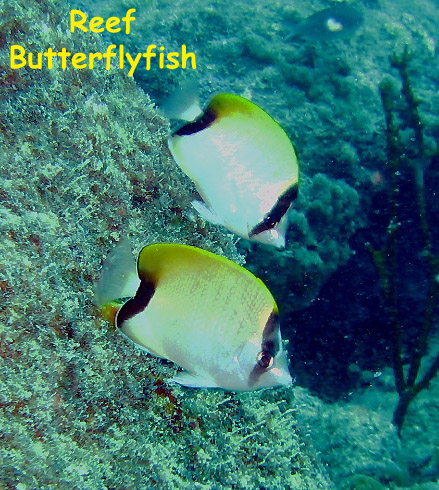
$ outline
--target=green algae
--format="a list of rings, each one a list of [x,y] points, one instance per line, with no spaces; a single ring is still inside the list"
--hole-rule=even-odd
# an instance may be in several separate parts
[[[137,248],[151,241],[177,241],[202,247],[242,262],[230,237],[187,212],[192,198],[189,184],[171,161],[166,145],[169,124],[157,114],[150,100],[121,70],[33,70],[26,68],[13,72],[8,66],[9,46],[16,42],[38,51],[65,43],[69,6],[61,1],[22,2],[0,3],[0,223],[2,238],[0,245],[0,287],[2,306],[0,313],[0,452],[2,488],[201,488],[326,488],[330,487],[310,448],[305,445],[298,430],[293,409],[292,389],[236,396],[218,391],[190,390],[165,384],[176,367],[146,356],[110,329],[99,317],[93,303],[93,289],[103,257],[119,238],[129,236]],[[79,52],[104,51],[101,37],[89,33],[68,37],[69,48]]]

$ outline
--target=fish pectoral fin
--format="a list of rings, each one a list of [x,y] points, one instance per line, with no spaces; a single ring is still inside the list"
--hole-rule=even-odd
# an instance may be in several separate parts
[[[202,218],[211,223],[217,225],[223,225],[223,222],[219,216],[213,211],[209,208],[208,208],[206,204],[200,201],[192,201],[192,205]]]
[[[183,371],[174,376],[170,381],[177,383],[184,386],[196,388],[217,388],[218,386],[216,382],[212,378],[206,377],[199,375],[190,373],[186,371]]]

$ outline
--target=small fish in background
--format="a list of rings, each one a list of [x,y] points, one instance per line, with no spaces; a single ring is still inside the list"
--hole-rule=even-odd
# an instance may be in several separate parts
[[[277,122],[256,104],[240,96],[229,94],[216,94],[203,110],[200,106],[196,92],[190,85],[179,89],[178,93],[164,104],[162,111],[167,117],[186,121],[169,136],[168,145],[174,160],[193,181],[203,201],[193,201],[193,206],[203,218],[215,224],[219,224],[241,237],[284,249],[288,211],[298,192],[299,174],[299,165],[293,145],[289,137]]]
[[[127,337],[152,355],[170,360],[185,369],[171,380],[188,387],[219,388],[236,391],[252,391],[256,389],[290,385],[292,380],[288,370],[286,354],[282,343],[276,302],[267,287],[249,271],[225,258],[192,246],[168,243],[151,244],[143,248],[138,257],[136,268],[128,240],[122,240],[110,253],[104,264],[100,279],[95,292],[95,300],[104,317]]]
[[[294,26],[292,30],[285,39],[286,40],[297,38],[312,40],[329,40],[343,38],[353,35],[358,28],[363,22],[363,15],[359,10],[349,5],[343,4],[339,4],[313,14],[303,21]]]

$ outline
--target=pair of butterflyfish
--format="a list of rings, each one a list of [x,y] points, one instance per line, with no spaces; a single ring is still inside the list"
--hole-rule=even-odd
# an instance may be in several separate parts
[[[250,391],[258,389],[291,384],[292,380],[288,370],[286,354],[282,343],[276,302],[263,282],[241,266],[225,258],[198,248],[182,244],[162,243],[151,244],[143,248],[138,257],[136,266],[129,243],[123,240],[111,251],[104,264],[100,280],[96,289],[96,302],[105,318],[119,329],[123,334],[152,355],[172,361],[184,369],[171,380],[182,385],[192,387],[217,388],[236,391]]]
[[[203,201],[193,201],[193,206],[203,218],[210,222],[222,225],[230,231],[243,238],[284,248],[288,223],[288,212],[298,193],[299,171],[298,160],[291,140],[279,124],[259,106],[243,97],[229,94],[216,94],[202,111],[198,98],[189,92],[194,91],[190,85],[188,90],[183,89],[181,95],[173,95],[162,112],[170,118],[185,120],[169,137],[168,146],[175,161],[187,176],[192,179]]]

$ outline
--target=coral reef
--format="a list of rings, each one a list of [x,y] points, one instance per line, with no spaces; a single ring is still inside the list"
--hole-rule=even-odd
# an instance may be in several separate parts
[[[316,0],[291,4],[279,1],[259,0],[256,6],[248,2],[237,2],[232,9],[226,0],[216,0],[210,3],[181,0],[177,3],[166,0],[149,4],[137,0],[131,5],[138,9],[132,35],[127,37],[121,33],[109,36],[113,42],[126,44],[126,49],[136,53],[148,42],[164,47],[166,51],[177,51],[183,43],[197,54],[197,70],[180,73],[176,70],[160,70],[155,64],[150,71],[136,70],[135,77],[139,85],[159,103],[185,79],[195,78],[199,81],[202,104],[216,92],[230,92],[246,96],[268,111],[282,126],[292,138],[300,159],[302,176],[310,178],[321,172],[329,179],[344,180],[360,197],[348,205],[340,193],[331,199],[340,198],[340,206],[345,206],[350,216],[354,216],[354,230],[364,222],[362,215],[378,185],[370,186],[374,173],[385,165],[386,153],[385,134],[382,130],[382,110],[377,86],[384,72],[388,71],[386,51],[404,42],[409,42],[416,46],[419,64],[430,59],[434,50],[433,40],[428,36],[429,28],[434,31],[434,21],[423,20],[419,25],[414,22],[415,7],[408,1],[404,6],[404,16],[400,17],[399,6],[381,2],[381,8],[367,8],[364,12],[364,23],[353,36],[333,42],[315,42],[287,39],[293,25],[314,13],[331,5],[323,0]],[[319,224],[327,228],[318,232],[331,238],[331,255],[327,268],[325,263],[316,263],[319,254],[302,253],[303,263],[294,249],[295,257],[283,270],[299,269],[296,278],[311,282],[307,296],[299,297],[293,308],[304,307],[311,301],[336,267],[336,253],[340,255],[337,265],[345,263],[349,253],[345,243],[351,233],[333,237],[336,228],[329,219]],[[124,6],[117,2],[98,2],[88,5],[91,11],[100,15],[122,15]],[[260,256],[246,255],[254,271],[268,277],[263,265],[257,270]],[[423,109],[430,119],[437,118],[433,107],[426,104]],[[425,5],[426,18],[434,19],[434,6]],[[423,94],[432,89],[428,83],[416,88]],[[304,178],[301,193],[306,192],[307,182]],[[278,268],[273,266],[272,270],[278,278]],[[314,206],[320,198],[313,195]],[[347,186],[342,187],[352,194]]]
[[[243,252],[256,254],[253,264],[272,284],[285,277],[275,292],[282,310],[308,305],[331,274],[361,247],[346,241],[363,222],[363,214],[387,191],[386,140],[378,83],[389,70],[387,54],[409,43],[416,53],[411,66],[423,75],[412,79],[413,89],[420,99],[425,143],[430,146],[439,126],[436,63],[437,2],[430,0],[363,0],[365,21],[353,38],[326,44],[286,39],[292,25],[329,6],[327,0],[239,2],[190,0],[130,1],[129,7],[138,9],[131,36],[69,35],[67,24],[69,6],[61,0],[0,2],[0,300],[0,456],[2,471],[0,488],[33,488],[332,488],[314,453],[311,440],[338,487],[359,488],[387,486],[426,489],[437,485],[438,376],[413,399],[399,440],[390,421],[397,398],[386,363],[385,338],[379,337],[378,287],[369,278],[364,249],[359,267],[340,270],[343,280],[337,306],[331,293],[310,304],[326,303],[319,317],[307,311],[289,328],[318,341],[300,355],[300,342],[293,343],[295,358],[315,381],[313,387],[334,394],[342,386],[347,398],[328,405],[302,390],[280,390],[241,395],[212,391],[189,390],[166,384],[176,367],[146,356],[122,339],[99,318],[93,303],[93,287],[103,258],[119,238],[128,235],[137,251],[146,242],[162,240],[191,243],[244,263]],[[136,70],[135,77],[143,92],[119,69],[71,70],[9,70],[9,45],[19,43],[34,51],[65,46],[75,51],[102,52],[110,42],[123,43],[131,53],[153,43],[171,51],[185,44],[196,53],[202,101],[215,92],[226,91],[246,95],[272,114],[292,137],[302,164],[302,186],[296,206],[291,212],[290,248],[279,255],[239,243],[241,254],[228,234],[198,218],[190,208],[194,188],[170,159],[165,145],[169,125],[154,109],[149,94],[158,102],[193,72],[176,70]],[[403,279],[409,293],[404,308],[409,334],[420,325],[414,320],[423,309],[418,297],[426,292],[415,260]],[[437,238],[439,207],[432,194],[437,191],[437,157],[425,181],[431,233]],[[322,353],[348,365],[363,346],[365,351],[352,370],[367,388],[358,395]],[[125,15],[125,2],[84,1],[80,4],[94,15]],[[388,210],[379,208],[374,214],[387,225]],[[410,131],[403,131],[403,142],[412,147]],[[414,247],[410,228],[404,252]]]
[[[382,248],[377,248],[368,244],[380,278],[384,299],[384,305],[392,335],[392,355],[395,384],[399,400],[392,419],[400,433],[410,403],[419,392],[426,388],[439,369],[439,353],[434,358],[421,375],[421,362],[427,351],[431,334],[437,319],[437,306],[439,298],[439,257],[434,251],[426,203],[425,178],[425,169],[438,158],[439,147],[429,156],[424,139],[424,127],[418,111],[419,102],[414,95],[409,74],[409,61],[411,56],[406,45],[402,54],[391,56],[391,65],[398,70],[402,82],[401,95],[394,98],[404,101],[404,108],[396,108],[393,95],[395,90],[390,79],[386,79],[380,84],[380,89],[386,121],[388,165],[391,181],[389,200],[390,206],[389,219]],[[401,258],[400,241],[400,228],[404,226],[403,221],[407,219],[407,209],[401,209],[405,203],[403,179],[410,182],[414,189],[416,210],[413,214],[418,218],[419,238],[417,245],[427,284],[424,317],[411,334],[407,356],[403,351],[408,341],[404,341],[405,320],[402,315],[400,305],[404,298],[400,284],[401,268],[408,258]],[[403,139],[403,131],[410,131],[413,149]],[[408,372],[404,372],[405,357],[410,358]],[[417,226],[410,221],[410,228]],[[400,122],[396,121],[400,115]]]
[[[364,379],[368,378],[368,387],[351,394],[347,399],[328,404],[315,397],[310,396],[303,388],[298,387],[295,391],[296,402],[299,408],[297,416],[303,428],[307,428],[314,446],[320,452],[323,464],[327,467],[333,481],[337,483],[337,488],[345,489],[362,488],[366,483],[379,488],[381,484],[386,488],[418,488],[435,488],[439,471],[438,448],[439,436],[433,429],[439,421],[438,401],[439,377],[434,378],[431,384],[416,397],[407,414],[401,439],[391,421],[393,412],[398,396],[394,389],[393,370],[389,367],[379,372],[363,373]]]
[[[293,411],[292,389],[238,395],[216,391],[196,391],[168,385],[165,380],[175,372],[174,366],[145,355],[118,335],[99,318],[93,303],[93,289],[103,257],[122,235],[131,238],[136,249],[146,242],[165,240],[194,244],[242,262],[230,237],[187,212],[192,195],[187,181],[171,162],[165,143],[168,132],[167,123],[156,113],[148,97],[121,70],[89,69],[10,70],[8,61],[10,44],[19,43],[35,51],[67,45],[72,51],[101,52],[106,49],[100,36],[91,33],[68,36],[68,5],[61,1],[43,0],[39,2],[20,1],[11,3],[0,1],[0,211],[1,243],[0,288],[2,307],[0,313],[0,451],[2,488],[219,488],[327,488],[331,487],[298,429]]]
[[[311,178],[301,178],[300,193],[289,214],[290,225],[287,237],[287,248],[283,251],[275,251],[259,245],[252,245],[247,257],[246,266],[267,283],[281,306],[281,312],[291,311],[306,307],[317,295],[322,285],[339,266],[347,262],[352,252],[349,246],[349,239],[359,227],[364,224],[364,217],[359,210],[360,204],[358,193],[344,181],[332,179],[322,174],[317,174]]]

